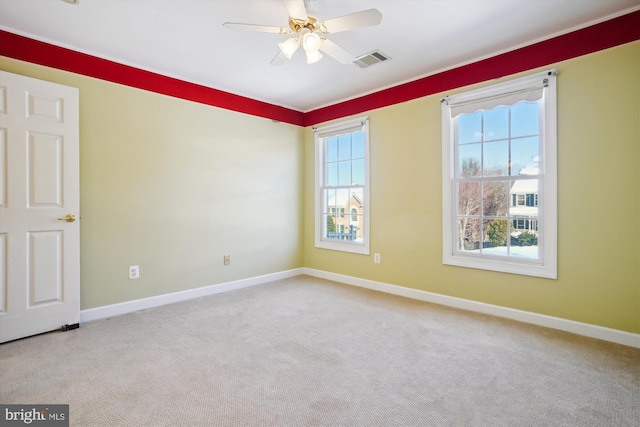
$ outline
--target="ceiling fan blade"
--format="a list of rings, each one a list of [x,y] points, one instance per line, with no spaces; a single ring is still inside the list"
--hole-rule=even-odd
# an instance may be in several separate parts
[[[288,59],[286,55],[281,51],[271,60],[270,65],[277,66],[278,66],[282,65],[288,61]]]
[[[355,56],[345,50],[330,40],[326,39],[323,39],[320,48],[320,50],[338,61],[344,64],[350,64],[355,58]]]
[[[291,29],[282,27],[259,25],[240,23],[227,22],[222,25],[228,28],[242,30],[262,32],[272,33],[279,34],[288,34],[292,33]]]
[[[367,10],[326,20],[321,23],[321,31],[327,33],[333,33],[365,27],[379,25],[382,19],[382,15],[376,8]]]
[[[306,8],[303,0],[285,0],[285,5],[289,13],[290,18],[295,18],[293,19],[305,21],[308,19]]]

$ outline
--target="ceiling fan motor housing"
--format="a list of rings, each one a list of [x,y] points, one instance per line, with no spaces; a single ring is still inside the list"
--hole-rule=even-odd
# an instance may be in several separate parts
[[[297,33],[304,28],[308,29],[311,33],[317,31],[321,29],[321,25],[314,17],[308,16],[306,20],[303,20],[295,18],[290,18],[289,25],[293,32]]]

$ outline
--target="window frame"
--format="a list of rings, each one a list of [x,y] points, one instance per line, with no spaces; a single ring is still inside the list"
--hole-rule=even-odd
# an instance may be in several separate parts
[[[368,115],[348,120],[320,127],[313,127],[315,144],[315,204],[314,208],[315,222],[315,247],[319,248],[365,255],[370,254],[370,190],[369,125]],[[349,188],[362,188],[363,199],[362,216],[363,221],[362,230],[363,237],[361,242],[324,238],[323,193],[324,187],[324,166],[325,160],[324,139],[334,136],[357,132],[364,131],[364,149],[365,173],[363,186],[349,186]],[[349,222],[351,222],[351,212],[345,209],[344,214],[349,216]]]
[[[550,70],[446,97],[441,100],[442,122],[442,160],[443,264],[448,265],[547,278],[557,279],[557,121],[556,70]],[[529,260],[518,257],[506,257],[487,254],[466,253],[457,249],[457,200],[455,174],[456,162],[455,118],[452,116],[451,105],[468,103],[483,102],[490,105],[485,111],[498,107],[492,100],[517,95],[519,91],[524,91],[535,86],[540,86],[544,81],[543,97],[539,100],[540,110],[540,140],[539,154],[542,166],[539,174],[538,209],[537,223],[539,243],[537,260]],[[514,105],[520,101],[512,102],[505,105]]]

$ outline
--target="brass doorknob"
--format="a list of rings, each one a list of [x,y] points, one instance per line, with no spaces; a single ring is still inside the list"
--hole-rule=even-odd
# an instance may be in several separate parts
[[[57,220],[63,220],[67,222],[73,222],[76,220],[76,216],[72,214],[69,214],[62,218],[57,218]]]

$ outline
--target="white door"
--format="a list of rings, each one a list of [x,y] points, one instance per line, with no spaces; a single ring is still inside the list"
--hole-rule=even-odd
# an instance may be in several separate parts
[[[80,309],[79,222],[79,98],[77,89],[0,71],[0,343],[60,328],[73,328],[79,323]]]

